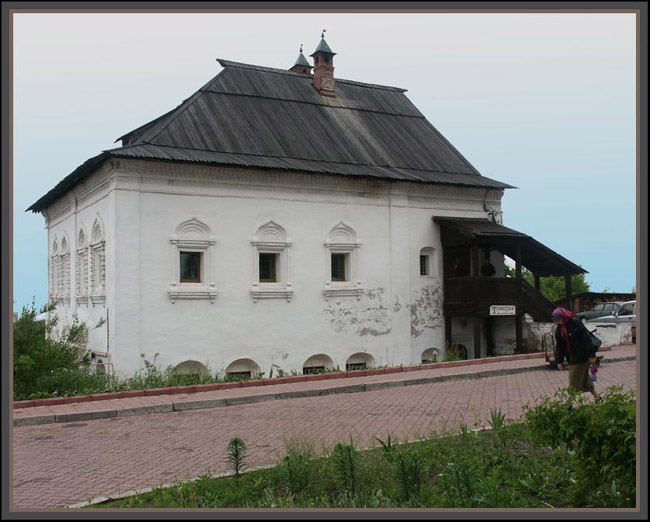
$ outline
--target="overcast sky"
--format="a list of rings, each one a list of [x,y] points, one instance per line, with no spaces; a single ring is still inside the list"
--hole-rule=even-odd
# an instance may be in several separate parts
[[[47,242],[43,216],[24,211],[88,158],[117,145],[113,142],[120,136],[174,108],[222,70],[215,58],[285,69],[292,67],[302,42],[306,56],[313,52],[325,27],[327,41],[335,53],[335,77],[405,88],[407,97],[483,175],[519,187],[505,192],[503,200],[504,224],[529,235],[585,269],[592,291],[630,292],[636,284],[636,27],[635,14],[500,14],[385,13],[333,14],[266,13],[252,14],[200,13],[85,14],[54,13],[50,14],[16,14],[13,19],[14,181],[14,311],[36,299],[37,307],[47,302]]]

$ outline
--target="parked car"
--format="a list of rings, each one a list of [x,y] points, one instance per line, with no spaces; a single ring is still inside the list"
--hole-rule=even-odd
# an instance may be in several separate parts
[[[636,343],[636,301],[629,301],[623,303],[617,312],[613,315],[591,319],[585,323],[588,328],[593,323],[624,323],[628,322],[632,324],[632,341]]]
[[[583,324],[588,320],[600,317],[614,315],[620,308],[623,304],[622,300],[615,302],[606,302],[598,304],[591,310],[577,313],[576,318],[581,320]]]

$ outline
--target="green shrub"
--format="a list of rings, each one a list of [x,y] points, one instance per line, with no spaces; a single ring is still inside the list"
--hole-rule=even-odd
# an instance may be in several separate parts
[[[554,448],[564,447],[570,466],[572,486],[569,488],[572,500],[577,506],[614,507],[630,507],[635,505],[636,489],[636,402],[634,391],[624,393],[621,387],[610,387],[598,402],[592,403],[583,395],[566,388],[557,392],[553,398],[546,398],[526,412],[526,419],[531,433],[537,444]]]
[[[13,324],[13,395],[15,400],[21,400],[51,396],[65,396],[90,389],[91,393],[105,390],[108,384],[106,378],[95,374],[91,370],[89,357],[80,358],[78,354],[87,337],[87,328],[75,319],[70,327],[65,329],[60,339],[49,338],[57,323],[57,317],[47,321],[34,321],[37,314],[34,303],[29,307],[23,307],[20,317]],[[43,307],[42,312],[55,311],[55,304]]]

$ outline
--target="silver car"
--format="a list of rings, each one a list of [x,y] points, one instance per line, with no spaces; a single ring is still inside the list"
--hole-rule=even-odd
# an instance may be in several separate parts
[[[632,323],[632,341],[636,343],[636,301],[627,301],[629,302],[624,302],[616,313],[610,316],[601,317],[589,320],[586,324],[587,326],[593,323],[625,323],[627,322]]]
[[[580,320],[584,323],[591,319],[614,315],[620,308],[625,302],[619,301],[615,302],[606,302],[600,303],[594,306],[592,310],[577,313],[576,318]]]

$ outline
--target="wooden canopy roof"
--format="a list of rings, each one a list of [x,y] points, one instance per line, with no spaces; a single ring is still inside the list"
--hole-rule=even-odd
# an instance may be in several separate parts
[[[470,218],[434,217],[434,222],[440,225],[442,242],[444,246],[475,244],[479,247],[488,247],[497,249],[516,261],[518,248],[520,248],[521,264],[538,276],[561,276],[584,273],[588,273],[585,269],[575,264],[526,234],[514,230],[487,219]]]

